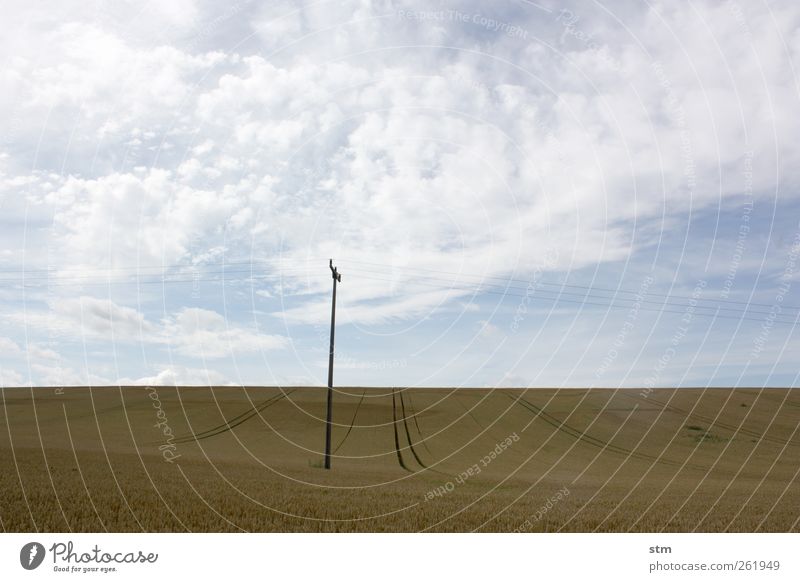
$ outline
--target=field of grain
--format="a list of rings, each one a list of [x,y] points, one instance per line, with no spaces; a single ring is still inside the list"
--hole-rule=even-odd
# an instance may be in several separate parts
[[[338,389],[335,396],[332,471],[321,469],[324,439],[325,388],[237,388],[108,387],[3,389],[0,419],[0,524],[4,531],[724,531],[800,531],[800,391],[781,389],[662,389],[653,391],[592,389]]]

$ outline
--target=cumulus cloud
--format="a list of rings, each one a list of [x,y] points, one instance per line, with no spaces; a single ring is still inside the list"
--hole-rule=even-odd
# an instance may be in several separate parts
[[[236,385],[215,370],[203,368],[189,368],[175,365],[166,367],[153,376],[143,377],[134,379],[125,377],[118,380],[117,384],[121,385],[150,386],[217,386]]]
[[[37,385],[51,386],[56,387],[79,386],[105,386],[113,384],[108,378],[96,375],[85,369],[77,370],[70,366],[38,364],[34,364],[31,369],[35,375]]]
[[[49,361],[57,361],[61,359],[61,355],[53,350],[33,342],[29,342],[25,348],[19,345],[11,339],[7,337],[0,337],[0,359],[7,358],[19,359],[24,358],[34,362]]]
[[[50,311],[17,313],[10,316],[10,320],[41,332],[46,331],[62,339],[110,342],[114,345],[122,346],[139,344],[144,345],[167,346],[176,350],[179,354],[198,359],[215,359],[282,349],[290,345],[287,337],[279,335],[266,334],[256,329],[249,329],[227,319],[216,311],[198,308],[184,308],[156,323],[147,319],[143,313],[133,308],[119,305],[110,300],[85,296],[78,298],[57,300]],[[32,343],[27,351],[36,360],[58,360],[61,356],[53,351]],[[0,352],[20,356],[25,353],[9,338],[0,338]]]
[[[201,234],[220,232],[224,227],[224,220],[240,208],[244,202],[228,192],[218,193],[179,185],[168,170],[152,170],[140,175],[114,173],[92,180],[70,178],[59,188],[45,196],[54,214],[54,234],[63,245],[60,250],[71,265],[126,267],[133,265],[171,264],[188,255],[191,241]]]
[[[67,299],[60,299],[54,303],[53,308],[55,317],[63,322],[69,322],[69,327],[79,335],[87,335],[110,339],[117,335],[123,341],[127,341],[155,331],[155,326],[145,320],[144,315],[132,308],[118,305],[110,300],[84,296],[79,298]]]
[[[15,387],[23,385],[23,376],[14,370],[2,367],[0,367],[0,387],[4,388],[7,387]]]
[[[198,358],[220,358],[236,354],[267,351],[285,348],[288,344],[288,339],[282,336],[264,334],[256,331],[230,325],[222,315],[213,311],[197,308],[185,308],[165,323],[162,335],[164,342],[173,347],[181,354]]]

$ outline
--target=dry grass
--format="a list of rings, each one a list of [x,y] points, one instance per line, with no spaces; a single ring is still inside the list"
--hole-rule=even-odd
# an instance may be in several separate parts
[[[320,470],[325,390],[298,387],[286,396],[276,388],[158,388],[131,388],[2,390],[0,425],[0,520],[6,531],[535,531],[797,531],[800,517],[800,434],[800,392],[780,389],[706,389],[657,390],[645,398],[636,390],[599,390],[351,389],[336,395],[334,445],[338,447],[332,472]],[[515,433],[519,438],[493,455],[497,445]],[[164,449],[179,457],[166,462]]]

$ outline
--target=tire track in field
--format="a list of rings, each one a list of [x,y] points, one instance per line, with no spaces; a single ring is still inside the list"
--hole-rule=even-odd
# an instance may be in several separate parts
[[[491,433],[491,429],[483,425],[472,412],[472,411],[464,402],[459,399],[457,395],[452,396],[464,409],[473,421],[478,425],[481,430],[481,433],[491,437],[497,441],[496,435]],[[505,450],[510,452],[524,460],[523,464],[528,462],[530,458],[520,451],[514,448],[509,448]]]
[[[402,418],[406,434],[411,452],[417,463],[424,469],[428,469],[427,465],[421,460],[414,447],[413,441],[410,436],[410,433],[408,425],[404,399],[403,390],[399,390],[399,396],[401,407]]]
[[[684,410],[676,406],[658,400],[648,396],[647,400],[660,406],[664,409],[683,416],[686,420],[693,419],[704,422],[709,425],[709,429],[714,426],[730,431],[734,434],[738,433],[755,438],[776,444],[785,445],[800,446],[800,442],[791,440],[787,441],[776,437],[768,436],[752,429],[740,428],[734,425],[728,424],[700,414]],[[627,397],[638,401],[637,397],[626,393],[622,393]]]
[[[411,397],[410,393],[408,396],[409,403],[409,407],[411,414],[419,436],[422,440],[420,441],[428,453],[431,457],[435,458],[433,454],[428,446],[425,438],[420,428],[418,421],[418,416],[415,411]]]
[[[365,398],[366,390],[364,390],[359,401],[357,405],[349,427],[346,433],[343,438],[336,447],[333,452],[335,454],[344,443],[346,441],[352,430],[359,410],[362,403]]]
[[[402,389],[398,391],[398,393],[401,405],[401,411],[406,434],[410,449],[417,463],[425,470],[442,475],[449,476],[449,474],[427,466],[421,459],[414,448],[413,440],[410,435],[410,432],[407,421],[408,416],[406,414],[403,390]],[[417,428],[420,433],[420,435],[423,439],[423,445],[424,443],[424,435],[419,431],[419,427],[417,424]]]
[[[227,432],[249,420],[265,409],[281,400],[296,390],[293,389],[287,392],[283,392],[268,399],[261,403],[213,428],[174,439],[173,442],[177,444],[181,444],[203,440]]]
[[[175,439],[175,442],[194,440],[207,436],[215,436],[209,433],[219,434],[219,432],[225,432],[247,420],[265,408],[283,398],[287,394],[281,393],[275,395],[243,412],[225,421],[221,424],[203,431]]]
[[[521,397],[516,398],[506,393],[507,396],[552,426],[575,439],[590,445],[624,456],[646,461],[655,462],[674,467],[686,467],[708,472],[708,467],[691,463],[684,463],[635,451],[619,446],[589,435],[584,432],[572,427]]]
[[[397,411],[395,390],[393,387],[392,392],[392,409],[393,417],[394,437],[395,449],[399,464],[404,469],[409,472],[415,472],[408,468],[404,462],[400,448],[399,438],[397,424]]]
[[[470,408],[463,402],[459,399],[457,395],[454,395],[453,398],[459,403],[469,416],[479,427],[482,431],[486,430],[482,423],[478,421],[476,417],[473,414]]]

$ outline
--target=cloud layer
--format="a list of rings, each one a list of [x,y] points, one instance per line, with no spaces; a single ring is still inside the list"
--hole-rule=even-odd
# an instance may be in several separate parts
[[[288,337],[317,346],[316,331],[329,317],[329,286],[323,263],[330,255],[349,262],[347,291],[340,298],[340,323],[371,333],[392,324],[406,330],[442,315],[444,331],[477,309],[475,285],[543,271],[554,280],[566,280],[574,273],[602,273],[614,286],[642,270],[651,254],[662,287],[688,289],[700,275],[680,270],[689,261],[720,264],[714,246],[728,249],[738,234],[720,227],[722,214],[737,213],[743,201],[773,208],[797,190],[800,166],[798,88],[794,65],[800,51],[800,9],[788,1],[759,5],[717,2],[583,5],[390,2],[240,3],[227,8],[208,2],[187,0],[165,7],[124,3],[98,11],[77,3],[46,11],[22,2],[13,5],[2,43],[6,58],[0,70],[0,104],[9,114],[0,119],[0,207],[10,227],[3,236],[0,263],[10,268],[44,269],[67,285],[1,296],[13,304],[11,320],[47,333],[158,345],[179,357],[217,359],[291,348]],[[223,259],[271,259],[221,303],[159,288],[74,288],[75,277],[96,278],[98,269],[140,275],[159,265],[213,266]],[[742,261],[740,281],[780,269],[781,257],[764,252]],[[695,221],[711,245],[700,258],[686,256],[690,230]],[[472,345],[474,330],[455,337],[460,350]],[[481,322],[498,309],[482,306]],[[493,373],[498,383],[511,372]]]

